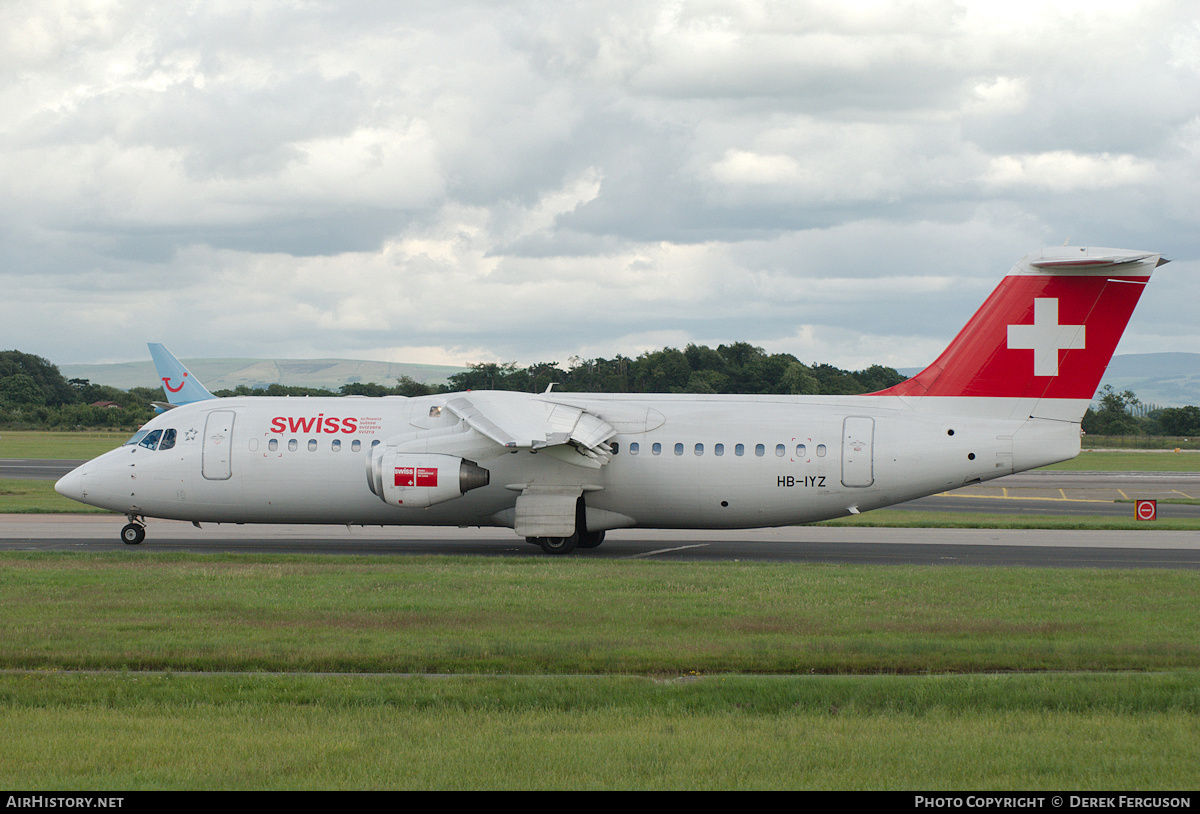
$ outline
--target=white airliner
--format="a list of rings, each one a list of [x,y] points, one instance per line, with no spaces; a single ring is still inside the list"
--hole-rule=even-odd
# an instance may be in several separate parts
[[[419,397],[213,398],[202,387],[184,396],[185,381],[200,385],[182,367],[159,369],[169,392],[178,389],[180,402],[145,424],[126,444],[75,469],[55,485],[64,496],[128,515],[121,538],[132,545],[145,539],[145,517],[220,523],[505,526],[554,555],[598,546],[606,530],[623,528],[724,529],[793,525],[850,515],[1072,458],[1080,450],[1080,422],[1151,273],[1162,261],[1157,253],[1059,246],[1030,254],[1017,264],[935,362],[913,378],[879,393],[855,396],[754,396],[539,393],[473,391]]]

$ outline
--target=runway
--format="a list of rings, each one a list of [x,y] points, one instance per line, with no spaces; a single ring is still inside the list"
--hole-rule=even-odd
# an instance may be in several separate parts
[[[57,480],[70,471],[86,462],[86,460],[32,459],[24,459],[2,458],[0,462],[0,478],[11,479]]]
[[[1075,531],[962,529],[913,529],[804,526],[762,530],[706,531],[623,530],[610,532],[601,547],[569,556],[588,559],[646,559],[680,561],[743,561],[853,564],[1200,569],[1200,531]],[[376,555],[455,555],[545,558],[540,549],[519,539],[509,529],[480,529],[279,525],[206,525],[200,529],[179,521],[150,520],[145,544],[125,547],[117,537],[125,518],[111,515],[8,515],[0,519],[0,551],[120,551],[131,557],[151,552]]]

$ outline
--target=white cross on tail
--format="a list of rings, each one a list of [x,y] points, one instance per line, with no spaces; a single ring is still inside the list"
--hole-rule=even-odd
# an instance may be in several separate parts
[[[1059,325],[1059,300],[1055,298],[1034,298],[1034,323],[1030,325],[1008,325],[1007,346],[1010,350],[1025,349],[1034,351],[1034,376],[1058,376],[1059,350],[1081,349],[1085,348],[1085,325]]]

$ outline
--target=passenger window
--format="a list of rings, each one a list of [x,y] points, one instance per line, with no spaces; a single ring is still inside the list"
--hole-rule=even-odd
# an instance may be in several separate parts
[[[738,443],[735,447],[735,456],[743,456],[745,449],[743,443]]]
[[[317,450],[318,444],[316,439],[310,439],[307,445],[308,451],[313,452]]]
[[[139,446],[152,450],[156,448],[162,434],[162,430],[154,430],[146,435],[139,443]]]
[[[775,451],[776,457],[784,457],[786,449],[784,444],[777,444]]]
[[[175,429],[165,429],[159,448],[160,451],[171,449],[175,446],[177,434]]]
[[[630,455],[637,455],[640,450],[640,446],[638,442],[631,442],[629,446],[629,451]]]
[[[721,442],[714,445],[714,456],[723,456],[724,450],[724,446]]]
[[[298,449],[298,443],[297,439],[290,439],[288,443],[288,450],[293,452]]]
[[[682,455],[684,451],[684,445],[681,443],[676,443],[674,447],[674,454],[678,456]]]
[[[333,452],[339,452],[341,448],[341,439],[333,439],[331,446]]]
[[[361,447],[361,441],[356,439],[352,441],[351,446],[351,451],[356,452],[360,451]]]
[[[615,457],[619,452],[619,443],[613,443],[609,446],[611,446],[612,453]]]
[[[268,443],[268,449],[271,451],[276,451],[278,448],[278,439],[271,438]]]
[[[798,444],[796,448],[796,453],[797,457],[806,457],[806,444]]]
[[[662,446],[660,442],[654,442],[652,445],[652,454],[657,456],[661,454]]]
[[[823,443],[816,446],[816,453],[818,457],[825,457],[826,453],[826,447]]]
[[[694,449],[694,454],[697,456],[702,456],[704,453],[704,445],[701,443],[696,443]]]
[[[760,443],[755,446],[755,455],[758,457],[763,457],[765,454],[765,446]]]

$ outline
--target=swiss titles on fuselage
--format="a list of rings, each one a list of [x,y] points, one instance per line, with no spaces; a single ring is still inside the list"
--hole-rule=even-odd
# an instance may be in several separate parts
[[[322,412],[315,416],[305,417],[277,416],[272,418],[270,432],[275,434],[294,433],[324,433],[331,434],[338,433],[353,434],[359,431],[358,423],[360,419],[353,417],[340,418],[332,416],[326,417]]]

